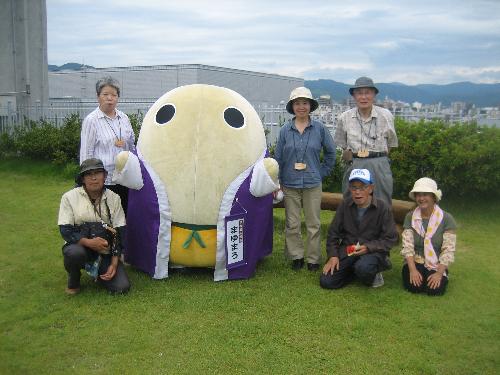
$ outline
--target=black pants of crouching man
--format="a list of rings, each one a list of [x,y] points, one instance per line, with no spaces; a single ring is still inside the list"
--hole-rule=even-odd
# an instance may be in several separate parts
[[[429,295],[442,295],[445,293],[448,282],[448,276],[443,276],[439,287],[434,289],[430,288],[427,283],[427,278],[431,275],[437,271],[432,270],[428,270],[423,264],[415,263],[416,267],[422,276],[422,281],[420,286],[414,286],[410,281],[410,275],[409,268],[407,264],[403,265],[402,272],[403,287],[408,291],[415,293],[426,293]]]
[[[326,275],[322,273],[320,277],[320,287],[327,289],[338,289],[353,281],[356,276],[364,285],[371,286],[376,274],[384,270],[385,268],[382,254],[369,254],[371,253],[358,256],[345,257],[339,261],[339,269],[334,271],[332,275],[330,272]]]
[[[94,252],[89,249],[77,244],[71,244],[63,247],[64,265],[65,268],[68,273],[68,288],[74,289],[80,287],[80,282],[81,270],[85,268],[85,263],[95,259]],[[126,293],[130,288],[130,283],[125,270],[121,262],[119,260],[115,276],[110,280],[103,280],[98,277],[97,281],[111,293]],[[102,257],[98,272],[99,275],[104,274],[111,263],[111,256],[107,255]]]

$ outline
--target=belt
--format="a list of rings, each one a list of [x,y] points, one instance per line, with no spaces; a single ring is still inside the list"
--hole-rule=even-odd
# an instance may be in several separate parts
[[[384,157],[388,156],[388,153],[386,152],[379,152],[369,151],[368,156],[358,156],[358,154],[357,153],[353,153],[353,157],[356,158],[373,158]]]

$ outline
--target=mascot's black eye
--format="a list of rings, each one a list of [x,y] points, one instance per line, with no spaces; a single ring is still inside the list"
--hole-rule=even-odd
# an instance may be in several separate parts
[[[224,119],[226,123],[230,126],[234,128],[240,128],[244,126],[245,122],[244,116],[243,115],[238,109],[234,108],[227,108],[224,112]]]
[[[160,108],[156,115],[156,122],[160,125],[164,125],[167,123],[174,117],[175,113],[175,107],[171,104],[166,104]]]

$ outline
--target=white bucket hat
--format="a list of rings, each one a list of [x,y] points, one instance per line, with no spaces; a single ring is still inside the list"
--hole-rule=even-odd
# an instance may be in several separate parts
[[[312,112],[317,109],[319,105],[317,101],[312,97],[312,93],[311,92],[308,88],[304,87],[298,87],[291,91],[290,98],[286,106],[286,110],[291,114],[293,115],[294,114],[293,109],[293,100],[300,98],[302,98],[309,99],[311,106],[310,112]]]
[[[409,197],[413,200],[415,200],[415,193],[433,193],[435,196],[437,201],[440,201],[442,197],[442,192],[438,189],[437,184],[432,178],[424,177],[417,180],[414,184],[413,189],[409,193]]]

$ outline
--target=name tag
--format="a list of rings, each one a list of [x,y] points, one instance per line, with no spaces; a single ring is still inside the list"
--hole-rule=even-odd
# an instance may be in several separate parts
[[[228,270],[246,265],[246,257],[244,245],[245,244],[244,239],[245,219],[246,213],[243,212],[239,214],[235,214],[225,217],[226,233],[226,269]]]
[[[304,170],[306,169],[306,165],[305,163],[301,163],[297,162],[296,164],[295,162],[294,169],[297,170]]]

